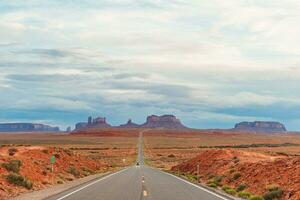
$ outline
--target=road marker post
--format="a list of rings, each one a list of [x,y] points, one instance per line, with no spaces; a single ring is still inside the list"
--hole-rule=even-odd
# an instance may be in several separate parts
[[[199,173],[200,167],[198,162],[197,167],[197,183],[199,181],[199,177],[200,177]]]

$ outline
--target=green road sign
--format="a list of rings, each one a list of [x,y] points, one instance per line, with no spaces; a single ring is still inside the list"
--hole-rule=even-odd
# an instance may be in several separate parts
[[[56,160],[56,159],[54,155],[52,155],[51,158],[51,164],[54,164]]]

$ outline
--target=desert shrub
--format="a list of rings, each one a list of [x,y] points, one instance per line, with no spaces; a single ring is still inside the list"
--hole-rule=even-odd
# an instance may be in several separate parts
[[[62,180],[58,180],[57,183],[58,184],[63,184],[63,181]]]
[[[267,200],[279,199],[281,198],[283,194],[283,190],[277,185],[269,185],[265,188],[269,191],[265,194],[264,195],[264,199]]]
[[[42,152],[46,154],[49,154],[49,150],[47,149],[43,149]]]
[[[263,196],[265,200],[269,200],[280,199],[282,197],[283,193],[283,191],[281,190],[277,190],[275,191],[270,191],[265,194],[263,195],[265,196]]]
[[[168,155],[169,158],[173,158],[177,157],[173,154]]]
[[[212,183],[216,185],[217,186],[221,186],[222,177],[220,176],[215,176],[217,177],[212,177],[208,182],[208,184],[211,184]]]
[[[213,182],[212,182],[208,184],[208,186],[213,188],[217,188],[217,184]]]
[[[223,191],[226,191],[227,189],[231,189],[231,187],[227,185],[224,185],[222,188]]]
[[[260,196],[252,196],[248,199],[251,200],[264,200],[264,198]]]
[[[80,172],[74,167],[69,167],[68,171],[67,169],[68,173],[69,173],[73,175],[75,177],[79,177],[80,176]]]
[[[14,156],[17,151],[18,153],[18,150],[17,149],[12,147],[13,148],[9,148],[8,150],[8,154],[11,156]]]
[[[26,188],[27,189],[32,189],[33,185],[33,183],[29,180],[22,176],[14,173],[7,175],[7,181],[12,184],[19,186],[22,186]]]
[[[214,182],[219,183],[222,181],[222,177],[221,176],[217,176],[214,178]]]
[[[210,179],[214,178],[214,175],[210,174],[208,177],[208,179]]]
[[[266,190],[271,191],[275,191],[280,189],[280,187],[279,186],[275,184],[270,184],[272,185],[267,185],[266,188]]]
[[[21,165],[22,165],[22,162],[19,160],[12,160],[7,163],[3,163],[2,166],[8,171],[14,172],[15,173],[19,173]]]
[[[236,189],[237,193],[238,192],[242,191],[247,188],[247,185],[243,183],[241,183]]]
[[[47,171],[43,171],[42,173],[45,177],[47,175]]]
[[[229,188],[225,190],[226,193],[232,195],[236,195],[236,191],[234,189],[230,188]]]
[[[87,172],[91,174],[95,173],[94,172],[94,171],[88,168],[84,167],[80,168],[83,170],[81,171]]]
[[[187,174],[185,175],[189,180],[193,181],[197,181],[197,176],[196,176],[192,174]]]
[[[238,163],[240,161],[238,157],[234,156],[236,157],[233,157],[233,159],[234,163]]]
[[[250,198],[252,194],[248,192],[242,191],[238,193],[238,196],[243,199],[249,199]]]
[[[64,150],[67,155],[72,156],[73,154],[73,153],[70,149],[66,149]],[[97,151],[96,153],[98,153]]]
[[[239,179],[241,175],[239,172],[235,172],[237,173],[234,173],[233,178],[235,180]]]
[[[54,155],[56,159],[60,159],[60,155],[61,154],[58,153],[54,154]]]

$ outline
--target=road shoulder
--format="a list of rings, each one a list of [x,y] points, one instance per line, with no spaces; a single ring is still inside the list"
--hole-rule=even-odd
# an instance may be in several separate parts
[[[75,180],[71,182],[59,185],[55,185],[48,188],[27,193],[19,195],[19,196],[12,198],[8,199],[11,200],[26,200],[41,199],[45,199],[49,197],[53,196],[60,193],[73,188],[78,187],[81,185],[83,185],[98,179],[104,177],[108,175],[117,172],[115,171],[110,171],[108,172],[102,173],[89,176]]]

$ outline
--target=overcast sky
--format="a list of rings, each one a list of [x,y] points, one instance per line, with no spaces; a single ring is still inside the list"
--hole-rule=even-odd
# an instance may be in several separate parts
[[[300,0],[294,0],[116,0],[0,0],[0,122],[38,122],[65,127],[86,119],[88,115],[99,116],[106,116],[109,122],[114,125],[126,122],[129,117],[139,123],[144,122],[147,115],[154,114],[175,114],[187,125],[196,128],[229,128],[239,121],[270,120],[283,122],[289,130],[300,130]]]

